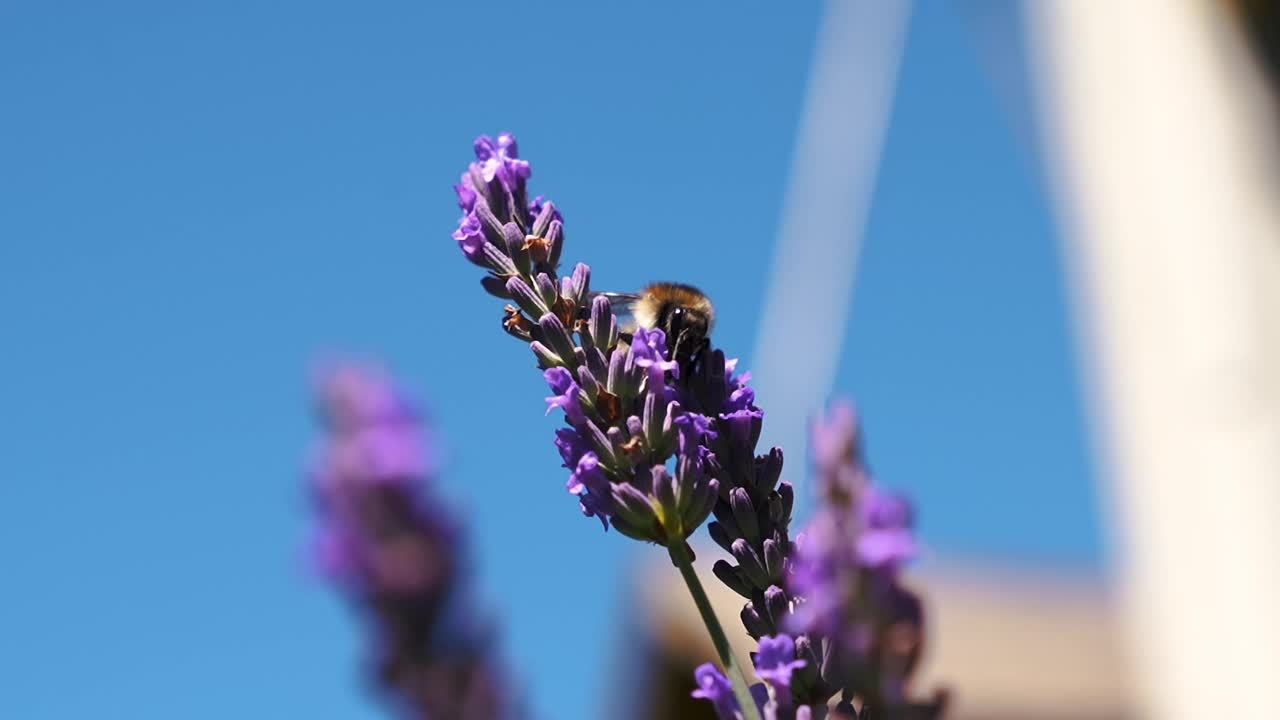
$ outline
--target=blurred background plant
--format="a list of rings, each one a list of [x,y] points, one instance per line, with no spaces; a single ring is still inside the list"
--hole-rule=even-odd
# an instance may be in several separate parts
[[[362,617],[368,638],[371,674],[392,705],[405,717],[486,720],[513,717],[506,685],[490,655],[490,631],[482,625],[472,599],[466,593],[457,524],[431,495],[428,449],[420,415],[379,370],[349,364],[324,371],[316,391],[319,415],[325,434],[310,473],[317,518],[314,553],[318,567],[338,585]]]

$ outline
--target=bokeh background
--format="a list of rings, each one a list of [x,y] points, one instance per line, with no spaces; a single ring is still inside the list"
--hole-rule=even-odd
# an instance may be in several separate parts
[[[0,3],[0,506],[0,718],[382,717],[361,676],[361,636],[346,606],[307,570],[308,511],[301,474],[313,433],[307,378],[316,361],[335,356],[379,357],[424,400],[438,426],[442,491],[467,520],[477,597],[505,634],[502,650],[537,718],[604,718],[629,681],[627,638],[645,609],[632,580],[653,554],[583,518],[563,487],[540,377],[525,351],[499,331],[499,311],[449,237],[458,215],[450,186],[466,163],[475,134],[512,130],[533,167],[533,189],[556,200],[567,221],[566,259],[591,263],[595,288],[628,291],[657,278],[697,283],[718,305],[717,343],[751,369],[771,284],[797,140],[823,22],[831,10],[819,3],[467,4],[460,3]],[[813,240],[860,246],[850,293],[814,285],[810,302],[852,308],[830,332],[837,358],[829,393],[854,397],[867,427],[871,464],[883,482],[917,498],[926,576],[972,566],[1002,568],[1011,593],[1026,573],[1056,577],[1102,603],[1111,588],[1078,336],[1074,333],[1063,241],[1037,125],[1025,9],[1016,3],[917,3],[905,10],[891,93],[879,152],[864,222]],[[804,491],[803,463],[784,473]]]

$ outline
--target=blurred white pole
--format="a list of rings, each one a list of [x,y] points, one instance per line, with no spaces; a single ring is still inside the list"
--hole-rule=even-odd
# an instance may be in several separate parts
[[[806,419],[823,404],[832,387],[846,332],[856,262],[891,107],[910,6],[909,0],[830,0],[819,31],[779,229],[752,360],[753,383],[762,407],[769,408],[763,443],[783,447],[787,454],[787,477],[794,480],[806,471]]]
[[[1280,716],[1274,685],[1280,678],[1280,224],[1275,125],[1269,125],[1260,83],[1214,2],[1044,0],[1025,4],[1049,156],[1074,277],[1100,432],[1098,445],[1104,451],[1128,646],[1143,714],[1163,720],[1218,718],[1272,720]]]

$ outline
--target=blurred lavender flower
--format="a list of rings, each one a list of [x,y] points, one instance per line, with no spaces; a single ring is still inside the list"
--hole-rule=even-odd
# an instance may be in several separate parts
[[[319,416],[326,433],[310,475],[319,524],[315,551],[322,570],[340,584],[367,618],[373,634],[377,679],[407,717],[479,720],[508,717],[506,701],[494,667],[488,662],[483,636],[463,617],[450,616],[459,593],[455,531],[439,507],[422,492],[430,467],[419,418],[383,375],[368,369],[344,367],[324,375],[318,389]]]
[[[698,687],[691,693],[692,697],[708,700],[713,703],[717,716],[722,720],[733,720],[741,717],[738,713],[738,705],[733,693],[730,681],[711,663],[704,663],[695,669],[695,681]]]
[[[812,453],[821,504],[812,521],[797,540],[798,550],[787,584],[797,599],[795,611],[786,624],[791,631],[805,633],[797,642],[800,656],[814,661],[822,678],[808,687],[810,693],[819,688],[826,696],[809,695],[812,702],[824,701],[837,689],[845,702],[856,698],[862,706],[861,719],[941,717],[944,697],[928,703],[912,703],[907,696],[907,683],[918,662],[923,643],[924,617],[919,597],[901,585],[898,570],[916,552],[909,501],[872,483],[865,467],[856,417],[850,404],[837,403],[826,417],[815,422],[811,432]],[[825,648],[818,666],[818,647]]]
[[[683,541],[708,518],[719,491],[718,482],[706,473],[699,444],[704,423],[684,411],[667,379],[679,370],[670,358],[663,332],[638,329],[630,343],[623,342],[608,299],[591,295],[589,266],[578,264],[567,278],[556,275],[564,238],[562,218],[552,203],[540,197],[527,201],[526,182],[532,172],[528,163],[519,158],[515,138],[506,132],[495,141],[484,135],[475,141],[476,158],[455,188],[463,215],[454,236],[467,259],[491,271],[481,283],[489,293],[513,301],[504,310],[503,328],[528,344],[551,390],[547,411],[562,410],[568,427],[556,431],[555,444],[569,474],[565,489],[578,498],[582,512],[632,538],[668,545]]]
[[[756,675],[770,684],[755,684],[751,689],[755,704],[764,720],[821,720],[825,715],[825,705],[813,710],[808,706],[793,707],[789,687],[791,672],[806,664],[804,660],[796,659],[792,638],[783,633],[775,638],[765,638],[761,640],[759,652],[754,656]],[[704,663],[695,670],[696,687],[691,696],[711,701],[720,720],[739,720],[743,717],[738,703],[732,692],[729,680],[710,663]]]

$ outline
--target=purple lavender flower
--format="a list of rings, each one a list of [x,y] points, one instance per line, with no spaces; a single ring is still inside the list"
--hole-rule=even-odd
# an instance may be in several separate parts
[[[460,219],[458,228],[452,233],[452,237],[456,240],[465,257],[473,263],[484,266],[485,262],[483,251],[485,239],[478,219],[474,213],[469,213]],[[474,192],[473,194],[472,202],[474,202]]]
[[[455,532],[442,510],[421,491],[429,472],[429,454],[422,440],[420,417],[380,372],[347,366],[326,374],[318,387],[319,415],[326,432],[310,474],[319,523],[315,550],[326,573],[336,579],[366,617],[373,637],[377,682],[409,717],[484,720],[505,717],[507,709],[498,675],[488,659],[482,636],[466,616],[451,616],[459,590]]]
[[[753,698],[763,720],[811,720],[812,712],[809,706],[792,707],[788,685],[792,670],[803,665],[804,660],[794,660],[794,646],[789,636],[781,635],[777,638],[766,638],[762,640],[755,664],[757,676],[772,683],[772,690],[761,683],[751,688]],[[739,720],[743,717],[728,680],[712,663],[704,663],[695,670],[696,689],[691,693],[692,697],[711,701],[720,720]]]
[[[918,552],[913,530],[913,513],[910,503],[905,497],[889,493],[876,485],[866,487],[862,501],[862,533],[858,539],[857,550],[860,562],[868,568],[895,570],[904,563],[914,558]]]
[[[519,159],[515,138],[506,132],[494,140],[484,135],[475,141],[476,159],[455,189],[464,214],[454,235],[467,258],[491,272],[482,282],[487,292],[512,301],[504,310],[503,329],[528,344],[550,388],[547,412],[562,410],[567,427],[556,431],[555,445],[570,475],[565,488],[577,497],[582,511],[629,537],[667,545],[685,539],[708,518],[719,491],[718,482],[706,472],[704,450],[688,429],[706,427],[683,410],[669,381],[678,372],[661,331],[637,330],[628,343],[623,340],[608,300],[590,293],[590,268],[579,263],[567,278],[556,274],[563,241],[563,220],[553,204],[540,198],[527,202],[525,183],[531,174],[529,163]]]
[[[496,142],[485,136],[478,137],[474,144],[475,153],[480,166],[481,177],[488,183],[498,178],[507,190],[514,190],[518,180],[527,180],[532,172],[529,163],[518,158],[517,142],[511,133],[500,133]]]
[[[829,693],[839,690],[844,700],[858,698],[864,708],[859,718],[940,717],[943,703],[940,697],[931,703],[911,703],[905,687],[918,661],[923,641],[923,611],[919,599],[899,582],[898,568],[916,554],[909,501],[872,483],[865,466],[856,417],[850,404],[834,404],[826,418],[814,422],[811,433],[812,453],[821,505],[805,531],[797,538],[797,552],[786,583],[797,602],[794,613],[786,622],[787,629],[804,634],[797,639],[797,656],[817,659],[814,649],[825,644],[820,681],[809,686]]]
[[[807,665],[805,660],[796,658],[794,640],[784,633],[774,637],[764,637],[760,639],[755,660],[756,672],[757,676],[769,682],[786,701],[790,702],[790,688],[792,672]]]
[[[718,717],[722,720],[732,720],[740,716],[738,712],[738,704],[733,694],[730,682],[712,663],[704,663],[695,669],[695,681],[698,687],[691,693],[692,697],[709,700],[713,703]]]

